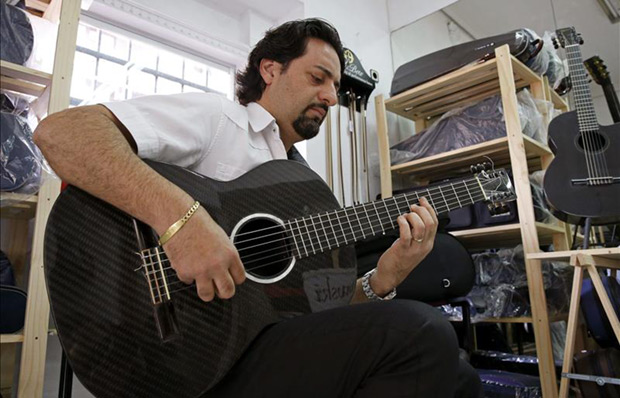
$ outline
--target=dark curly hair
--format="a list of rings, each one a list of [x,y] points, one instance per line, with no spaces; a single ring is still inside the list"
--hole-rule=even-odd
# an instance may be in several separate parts
[[[266,86],[260,74],[259,68],[261,60],[265,58],[281,63],[285,71],[289,62],[305,54],[308,38],[316,38],[324,41],[332,46],[336,52],[340,61],[341,69],[341,74],[344,67],[344,50],[337,30],[329,23],[321,19],[311,18],[309,19],[291,21],[269,30],[253,49],[250,54],[247,67],[244,71],[238,72],[236,77],[237,87],[236,91],[239,101],[243,105],[259,100]]]

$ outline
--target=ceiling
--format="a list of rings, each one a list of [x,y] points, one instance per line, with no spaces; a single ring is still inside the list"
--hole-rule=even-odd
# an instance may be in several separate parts
[[[581,33],[584,40],[584,44],[581,49],[584,60],[594,55],[599,55],[606,64],[616,90],[620,90],[620,22],[613,25],[596,0],[521,0],[517,1],[505,0],[460,0],[442,10],[476,38],[481,38],[498,34],[522,27],[531,28],[542,36],[545,31],[553,31],[557,28],[573,26]],[[597,97],[603,95],[600,86],[593,84],[593,95]]]
[[[250,10],[274,21],[279,20],[293,10],[299,1],[283,0],[195,0],[232,17],[241,17],[245,11]]]

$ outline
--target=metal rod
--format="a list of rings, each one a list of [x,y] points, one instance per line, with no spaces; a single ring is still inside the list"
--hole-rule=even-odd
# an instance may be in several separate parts
[[[371,201],[370,195],[369,180],[368,148],[367,126],[366,103],[365,105],[366,98],[362,96],[360,100],[361,128],[362,150],[363,166],[363,170],[365,178],[365,195],[363,195],[363,200],[367,202]]]
[[[326,149],[326,180],[327,184],[332,192],[334,192],[333,173],[332,136],[331,108],[328,108],[326,119],[325,131]]]
[[[354,204],[359,204],[358,173],[357,145],[356,122],[356,99],[355,94],[351,91],[349,94],[349,130],[351,137],[350,136],[351,159],[351,170],[352,202]]]
[[[337,156],[338,166],[339,186],[341,202],[340,205],[345,206],[344,181],[343,168],[342,153],[341,130],[341,107],[338,103],[337,122]]]

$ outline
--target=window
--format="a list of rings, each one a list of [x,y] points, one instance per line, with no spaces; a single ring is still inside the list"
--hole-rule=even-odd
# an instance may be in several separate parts
[[[151,94],[170,94],[186,92],[213,92],[222,94],[232,100],[234,68],[186,54],[161,44],[136,39],[130,34],[124,35],[117,29],[106,29],[90,23],[81,21],[78,28],[77,44],[71,90],[71,106],[128,99]]]

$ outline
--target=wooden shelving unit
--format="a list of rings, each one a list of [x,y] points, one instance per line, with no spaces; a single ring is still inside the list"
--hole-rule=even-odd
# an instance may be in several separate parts
[[[10,245],[7,254],[16,268],[23,268],[28,247],[29,223],[34,217],[34,226],[27,291],[28,295],[24,329],[18,333],[1,335],[0,344],[10,344],[21,343],[21,355],[17,391],[18,398],[42,397],[49,323],[49,305],[43,271],[43,238],[49,212],[54,201],[60,191],[60,180],[43,172],[42,185],[37,195],[21,195],[14,193],[1,193],[0,200],[3,204],[0,216],[9,223]],[[54,20],[58,20],[58,35],[52,75],[3,61],[0,64],[0,86],[4,89],[35,97],[41,106],[50,114],[68,107],[81,0],[52,0],[51,2],[27,1],[27,5],[35,4],[44,14]]]
[[[562,316],[550,318],[548,314],[541,269],[541,261],[527,258],[527,254],[540,252],[540,245],[554,242],[557,251],[568,249],[568,239],[565,226],[546,225],[535,220],[529,177],[529,173],[546,168],[554,156],[548,147],[523,135],[519,118],[516,91],[527,86],[534,98],[550,101],[561,111],[569,110],[567,103],[551,90],[545,79],[537,75],[510,54],[508,46],[502,46],[495,50],[496,59],[457,70],[399,94],[387,100],[381,95],[375,97],[380,158],[381,190],[382,197],[392,197],[392,176],[397,175],[407,175],[410,179],[426,182],[445,178],[468,172],[470,165],[484,161],[486,155],[492,159],[496,167],[508,166],[512,169],[513,181],[517,196],[518,223],[452,232],[469,248],[474,249],[511,246],[521,243],[526,255],[526,269],[532,313],[531,317],[493,319],[488,321],[503,323],[532,323],[534,329],[542,389],[544,398],[557,398],[556,378],[552,350],[549,323],[555,319],[566,319]],[[398,165],[391,166],[387,122],[387,110],[415,122],[417,132],[422,131],[433,120],[447,111],[496,94],[501,94],[507,133],[506,137]],[[549,122],[549,115],[542,113],[545,124]]]

